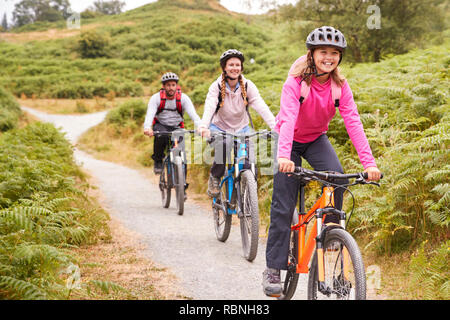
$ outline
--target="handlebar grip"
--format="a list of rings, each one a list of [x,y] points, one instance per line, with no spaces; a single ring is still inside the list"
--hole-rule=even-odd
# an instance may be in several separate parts
[[[368,173],[367,172],[363,172],[363,177],[364,179],[368,179]],[[384,176],[382,172],[380,178],[381,180]]]

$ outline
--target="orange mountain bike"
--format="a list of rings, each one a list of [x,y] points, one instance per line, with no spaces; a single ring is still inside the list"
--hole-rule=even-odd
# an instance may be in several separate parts
[[[290,244],[287,270],[282,272],[281,276],[283,289],[282,294],[278,299],[287,300],[292,298],[296,289],[300,273],[309,273],[307,293],[307,298],[311,300],[322,299],[339,299],[362,300],[366,298],[366,279],[364,266],[360,251],[355,240],[346,229],[346,212],[334,208],[334,189],[344,187],[347,191],[349,186],[360,184],[371,184],[379,186],[378,183],[366,181],[368,173],[345,174],[321,172],[309,170],[297,166],[295,171],[291,174],[301,180],[299,210],[294,212],[291,229]],[[323,185],[323,193],[313,206],[308,212],[304,212],[304,186],[310,181],[320,181]],[[328,223],[324,224],[324,220],[327,215],[337,215],[340,223]],[[355,179],[353,183],[343,184],[336,184],[336,180]],[[315,218],[314,223],[307,237],[307,225]],[[352,213],[353,212],[355,200],[353,203]]]

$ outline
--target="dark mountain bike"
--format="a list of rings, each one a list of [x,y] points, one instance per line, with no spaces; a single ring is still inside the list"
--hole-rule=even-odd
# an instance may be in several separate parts
[[[172,137],[167,151],[167,155],[163,161],[163,168],[160,175],[159,186],[161,193],[162,204],[164,208],[168,208],[170,206],[171,198],[171,189],[174,188],[176,197],[177,213],[182,216],[184,212],[185,192],[188,186],[186,182],[186,173],[187,171],[186,158],[184,145],[185,133],[194,133],[194,130],[185,130],[179,129],[172,132],[154,131],[154,135],[164,135]]]

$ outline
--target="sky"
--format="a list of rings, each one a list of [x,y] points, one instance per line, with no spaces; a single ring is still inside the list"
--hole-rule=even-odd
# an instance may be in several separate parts
[[[244,6],[244,0],[220,0],[220,3],[229,10],[232,11],[243,13],[257,14],[264,13],[264,11],[260,9],[261,0],[251,0],[252,5],[252,9],[248,12],[248,8]],[[22,0],[0,0],[0,19],[2,19],[5,12],[7,13],[8,20],[11,21],[12,19],[12,13],[14,9],[14,4],[19,2]],[[87,8],[92,5],[95,0],[69,0],[71,7],[75,12],[79,12],[83,11]],[[130,10],[148,3],[154,2],[157,0],[122,0],[125,4],[124,11]],[[299,0],[276,0],[275,2],[280,5],[282,4],[295,3]]]

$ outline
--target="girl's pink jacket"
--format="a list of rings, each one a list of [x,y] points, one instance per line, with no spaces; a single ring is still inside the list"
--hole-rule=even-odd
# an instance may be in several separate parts
[[[292,142],[295,141],[302,143],[312,142],[321,135],[327,132],[329,124],[336,112],[336,108],[332,102],[331,89],[331,79],[329,78],[324,84],[320,84],[313,75],[309,94],[300,108],[300,79],[289,75],[283,86],[280,105],[280,111],[276,117],[276,124],[274,130],[279,133],[278,150],[278,157],[290,159],[292,146]],[[339,111],[344,121],[347,131],[352,142],[355,147],[364,169],[368,167],[377,167],[363,128],[352,93],[352,92],[346,80],[342,87]]]

